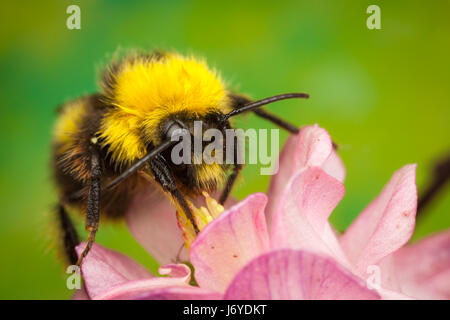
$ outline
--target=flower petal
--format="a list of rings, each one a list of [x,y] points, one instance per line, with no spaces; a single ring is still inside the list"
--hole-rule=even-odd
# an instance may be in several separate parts
[[[137,241],[161,264],[172,263],[176,261],[187,261],[188,258],[182,237],[182,233],[177,223],[175,208],[161,191],[153,186],[149,186],[146,191],[138,194],[134,198],[126,215],[126,220],[129,230]]]
[[[271,226],[271,218],[278,205],[282,194],[287,184],[292,176],[308,167],[316,166],[323,167],[325,172],[342,182],[345,177],[345,170],[342,161],[333,149],[332,141],[327,131],[317,125],[303,127],[297,136],[291,136],[287,141],[280,155],[279,171],[272,179],[268,190],[269,202],[266,210],[266,214],[270,230]]]
[[[286,142],[284,147],[280,154],[279,161],[279,170],[271,179],[268,191],[267,192],[269,200],[266,209],[266,217],[269,229],[270,230],[275,209],[278,204],[280,199],[287,184],[292,176],[292,161],[294,154],[295,150],[295,146],[298,139],[297,136],[290,136]]]
[[[73,295],[71,299],[74,300],[88,300],[90,299],[89,296],[86,291],[84,287],[79,288],[81,289],[76,289],[74,294]]]
[[[343,184],[327,174],[321,168],[313,167],[305,170],[294,176],[288,184],[273,218],[273,222],[271,236],[271,242],[272,248],[291,248],[302,249],[314,252],[330,255],[344,265],[349,265],[341,249],[335,234],[328,221],[328,217],[342,198],[345,192]]]
[[[83,261],[81,269],[87,292],[91,298],[93,298],[110,288],[119,284],[133,280],[153,277],[145,268],[133,260],[124,255],[96,244],[94,244],[88,254]],[[75,248],[79,256],[85,247],[85,243],[81,243]]]
[[[233,277],[241,267],[253,258],[269,248],[269,243],[264,213],[264,210],[267,199],[264,194],[258,193],[249,196],[239,203],[223,213],[215,220],[210,223],[201,231],[192,245],[190,251],[191,262],[195,268],[195,279],[202,288],[210,289],[219,292],[223,292]]]
[[[414,230],[416,209],[417,205],[417,192],[415,180],[415,173],[416,165],[406,165],[395,173],[379,195],[357,218],[346,231],[340,240],[343,247],[351,262],[355,264],[355,272],[362,275],[369,265],[374,265],[383,258],[399,249],[410,239]]]
[[[382,288],[378,288],[380,289],[377,289],[378,294],[380,295],[382,300],[412,300],[415,299],[411,297],[399,292],[389,290]]]
[[[168,264],[160,267],[158,271],[160,275],[165,275],[180,279],[181,280],[186,283],[189,283],[190,279],[190,274],[191,272],[188,266],[184,264]]]
[[[134,198],[126,215],[126,221],[129,229],[134,238],[161,264],[173,263],[180,261],[187,261],[189,259],[180,228],[177,221],[176,214],[176,209],[163,193],[155,185],[149,185],[145,191],[138,194]],[[192,201],[197,206],[205,205],[204,197],[200,196]],[[232,197],[228,197],[224,207],[230,206],[236,202]],[[218,198],[221,191],[217,191],[211,196]]]
[[[322,166],[322,169],[328,174],[333,177],[342,182],[344,182],[346,175],[346,170],[342,160],[339,156],[335,150],[333,150],[330,155],[328,159],[326,160]]]
[[[332,141],[327,131],[316,124],[313,126],[308,126],[301,129],[299,133],[293,160],[293,166],[292,171],[295,172],[306,167],[316,166],[318,167],[322,166],[329,157],[333,149],[332,145]]]
[[[333,260],[324,258],[315,254],[304,251],[287,249],[283,249],[267,253],[256,258],[243,268],[235,277],[225,293],[224,299],[243,300],[296,299],[379,299],[379,295],[374,291],[367,289],[362,281],[344,270]]]
[[[118,284],[101,293],[101,294],[93,298],[101,300],[121,300],[136,299],[141,296],[149,293],[155,290],[161,290],[169,287],[180,286],[185,286],[187,287],[190,280],[190,271],[189,267],[183,264],[179,264],[177,265],[168,265],[160,267],[159,272],[164,275],[171,275],[171,277],[155,277],[148,279],[130,281]]]
[[[414,244],[406,246],[394,253],[392,259],[392,271],[400,290],[404,293],[419,299],[450,299],[450,230],[436,235],[428,237]]]
[[[197,287],[189,286],[173,286],[175,287],[170,287],[152,290],[149,292],[136,298],[142,300],[218,300],[223,296],[219,293],[201,288]]]

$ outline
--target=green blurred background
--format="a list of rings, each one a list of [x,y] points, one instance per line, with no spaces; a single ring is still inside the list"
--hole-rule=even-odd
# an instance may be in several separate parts
[[[52,249],[49,212],[56,199],[49,168],[49,149],[56,106],[65,100],[95,91],[97,71],[117,48],[161,48],[202,55],[236,88],[257,98],[289,91],[306,91],[312,96],[308,101],[289,101],[270,106],[272,111],[299,125],[318,123],[327,129],[340,147],[339,153],[347,166],[346,195],[332,216],[332,222],[341,232],[380,190],[395,170],[408,163],[418,163],[418,187],[420,193],[430,180],[433,164],[450,149],[450,59],[450,5],[449,1],[315,1],[229,3],[225,6],[207,1],[60,1],[7,1],[1,8],[0,77],[0,132],[1,146],[0,171],[0,298],[68,298],[72,294],[65,286],[65,274]],[[115,226],[101,226],[97,242],[132,256],[155,272],[158,266],[136,242],[123,224]],[[417,225],[413,241],[450,226],[450,190],[448,184]],[[258,166],[248,166],[234,194],[239,199],[252,192],[265,191],[270,177],[258,175]],[[81,7],[82,30],[66,29],[66,7],[75,3]],[[381,6],[382,30],[368,30],[366,9],[371,3]],[[251,115],[238,123],[241,127],[274,128],[270,124]]]

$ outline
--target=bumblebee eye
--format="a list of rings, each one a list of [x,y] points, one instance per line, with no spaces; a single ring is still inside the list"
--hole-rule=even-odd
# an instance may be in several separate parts
[[[165,127],[167,127],[166,128],[163,133],[165,138],[170,139],[176,132],[176,130],[180,130],[184,129],[187,130],[187,128],[181,121],[177,120],[175,120],[168,122]]]

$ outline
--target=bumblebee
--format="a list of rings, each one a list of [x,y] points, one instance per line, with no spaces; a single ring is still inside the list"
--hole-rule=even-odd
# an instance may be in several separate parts
[[[205,191],[211,192],[222,186],[222,192],[219,201],[221,205],[225,202],[242,167],[240,164],[199,163],[193,164],[173,164],[170,156],[174,143],[170,138],[175,129],[183,129],[193,133],[193,121],[202,121],[204,129],[213,128],[224,130],[231,128],[230,118],[245,112],[252,112],[293,133],[298,133],[298,128],[261,109],[261,106],[280,100],[294,98],[308,98],[306,93],[292,93],[279,95],[252,102],[246,96],[229,91],[218,74],[202,60],[169,52],[155,52],[150,54],[142,53],[131,53],[120,59],[114,61],[103,71],[100,83],[100,92],[67,102],[60,107],[54,133],[52,158],[55,178],[59,193],[58,215],[66,253],[71,263],[79,265],[92,247],[99,224],[100,215],[111,218],[120,218],[125,214],[134,196],[151,179],[171,201],[178,212],[182,212],[198,234],[198,229],[187,201]],[[70,206],[85,214],[85,225],[89,235],[84,249],[79,258],[74,249],[79,243],[78,236],[71,222],[67,210]]]

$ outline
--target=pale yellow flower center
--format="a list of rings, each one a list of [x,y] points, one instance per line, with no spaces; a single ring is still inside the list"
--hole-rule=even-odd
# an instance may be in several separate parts
[[[199,230],[203,230],[206,226],[209,223],[215,219],[224,211],[224,207],[221,205],[206,192],[201,193],[205,199],[206,207],[202,206],[198,209],[191,201],[187,201]],[[180,228],[182,229],[184,242],[187,249],[189,249],[192,243],[196,238],[196,234],[192,224],[183,212],[178,211],[177,216]]]

